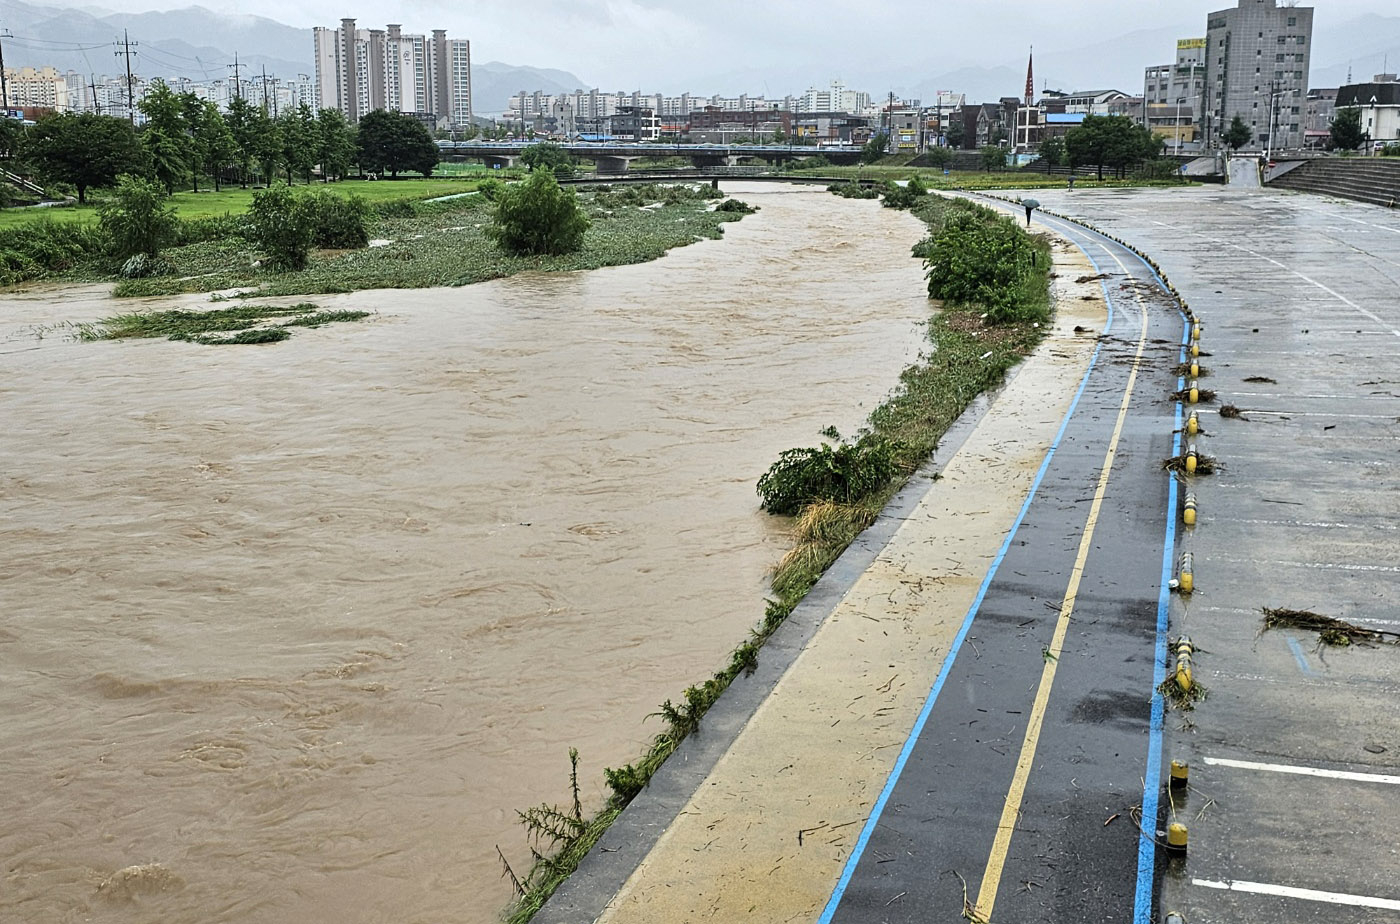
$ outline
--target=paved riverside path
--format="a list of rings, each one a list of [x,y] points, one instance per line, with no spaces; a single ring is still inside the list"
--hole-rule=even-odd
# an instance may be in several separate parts
[[[756,678],[740,678],[735,687],[769,683],[756,710],[734,719],[725,699],[536,919],[543,922],[812,921],[831,910],[840,920],[959,920],[964,908],[961,874],[975,903],[1011,789],[1025,789],[1020,822],[1011,833],[995,909],[997,920],[1128,920],[1138,899],[1138,862],[1144,843],[1133,818],[1150,765],[1150,714],[1158,645],[1169,482],[1160,462],[1173,451],[1181,318],[1140,261],[1093,234],[1046,219],[1080,246],[1056,244],[1061,308],[1046,343],[1011,379],[981,420],[936,459],[942,480],[910,487],[911,501],[874,529],[883,544],[856,574],[830,573],[839,586],[779,677],[763,680],[777,655],[766,648]],[[1013,781],[1046,668],[1054,671],[1035,760],[1022,785]],[[728,722],[741,726],[712,767],[690,770]],[[801,607],[768,648],[793,646],[786,633],[808,616]],[[935,683],[941,691],[927,719],[920,718]],[[908,745],[916,723],[925,736]]]
[[[1144,800],[1144,779],[1156,781],[1161,765],[1150,726],[1165,603],[1163,587],[1169,483],[1161,462],[1173,454],[1177,403],[1168,396],[1175,389],[1184,321],[1145,263],[1116,244],[1052,219],[1044,221],[1081,247],[1106,278],[1113,318],[1061,440],[969,619],[966,643],[944,666],[917,732],[820,920],[840,922],[904,922],[971,919],[1003,921],[1122,922],[1151,911],[1155,846],[1138,832],[1136,809]]]
[[[1316,632],[1288,629],[1262,630],[1261,607],[1309,610],[1375,629],[1400,631],[1400,216],[1383,208],[1295,192],[1204,189],[1035,193],[1050,209],[1078,215],[1150,252],[1204,321],[1205,383],[1243,413],[1239,420],[1204,411],[1201,448],[1225,465],[1217,474],[1196,480],[1200,524],[1180,541],[1196,555],[1195,594],[1172,602],[1172,634],[1187,633],[1198,647],[1197,674],[1210,694],[1190,715],[1168,714],[1164,755],[1191,763],[1191,790],[1171,806],[1172,817],[1190,827],[1189,854],[1166,867],[1160,907],[1180,911],[1190,924],[1346,921],[1350,924],[1400,923],[1400,651],[1392,645],[1323,648]]]

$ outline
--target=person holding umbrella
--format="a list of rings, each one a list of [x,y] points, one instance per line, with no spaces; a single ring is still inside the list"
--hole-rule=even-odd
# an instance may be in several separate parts
[[[1024,206],[1026,214],[1026,225],[1029,229],[1033,210],[1041,206],[1039,201],[1032,198],[1026,198],[1021,200],[1021,204]]]

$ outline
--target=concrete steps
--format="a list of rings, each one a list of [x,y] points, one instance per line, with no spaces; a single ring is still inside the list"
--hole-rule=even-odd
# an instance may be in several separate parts
[[[1298,167],[1268,181],[1270,187],[1345,198],[1393,208],[1400,204],[1400,161],[1375,158],[1328,158],[1307,161]]]

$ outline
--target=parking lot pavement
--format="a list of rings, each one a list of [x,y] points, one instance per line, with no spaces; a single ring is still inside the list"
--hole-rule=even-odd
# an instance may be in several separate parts
[[[1188,825],[1189,851],[1163,869],[1158,915],[1179,910],[1186,922],[1400,922],[1400,648],[1390,644],[1328,646],[1310,629],[1263,627],[1264,607],[1314,612],[1375,630],[1400,630],[1400,214],[1355,203],[1283,192],[1200,189],[1035,192],[1047,209],[1083,219],[1151,255],[1204,322],[1201,386],[1219,393],[1214,403],[1202,406],[1200,449],[1222,463],[1216,474],[1193,478],[1200,520],[1179,542],[1195,556],[1195,592],[1172,601],[1171,633],[1190,636],[1197,649],[1196,670],[1209,695],[1191,711],[1167,713],[1164,757],[1190,763],[1190,789],[1170,799],[1157,827],[1176,821]],[[1242,416],[1225,420],[1217,411],[1227,403]]]

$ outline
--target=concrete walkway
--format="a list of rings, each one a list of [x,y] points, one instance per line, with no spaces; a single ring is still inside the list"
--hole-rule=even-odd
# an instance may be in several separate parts
[[[1386,208],[1273,190],[1242,196],[1229,189],[1038,192],[1048,208],[1081,216],[1150,252],[1203,319],[1204,385],[1243,414],[1234,420],[1205,409],[1200,448],[1224,464],[1219,473],[1195,480],[1200,522],[1181,541],[1196,556],[1195,594],[1173,601],[1172,634],[1189,634],[1199,651],[1197,675],[1210,695],[1191,712],[1168,714],[1164,756],[1191,764],[1191,789],[1170,801],[1166,818],[1189,826],[1190,850],[1165,868],[1160,912],[1179,911],[1190,924],[1346,921],[1350,924],[1396,924],[1400,917],[1400,651],[1391,644],[1328,647],[1314,630],[1264,627],[1262,607],[1306,610],[1376,630],[1400,631],[1400,214]]]
[[[623,884],[605,842],[535,920],[541,922],[812,921],[826,904],[870,812],[994,558],[1002,545],[1068,410],[1107,319],[1100,282],[1072,282],[1097,273],[1080,252],[1062,241],[1056,244],[1058,313],[1046,341],[1013,377],[954,454],[941,460],[941,480],[928,485],[867,569],[856,577],[709,774],[667,812],[652,806],[650,828],[665,831]],[[684,747],[661,774],[684,771]],[[841,580],[839,565],[828,577]]]

